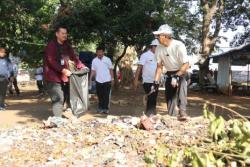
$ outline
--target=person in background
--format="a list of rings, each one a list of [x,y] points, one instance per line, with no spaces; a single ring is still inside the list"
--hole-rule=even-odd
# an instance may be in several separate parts
[[[68,77],[72,74],[70,70],[69,69],[69,60],[73,61],[75,64],[77,69],[81,69],[85,67],[84,66],[76,56],[72,47],[67,40],[67,31],[66,27],[62,26],[58,26],[56,29],[55,34],[56,38],[55,39],[50,41],[46,47],[45,51],[44,64],[44,78],[46,82],[46,88],[49,95],[51,99],[52,105],[52,110],[55,117],[62,117],[63,107],[63,106],[65,99],[69,97],[69,79]]]
[[[13,86],[14,86],[14,90],[15,90],[17,96],[21,95],[20,94],[20,90],[18,86],[17,80],[18,70],[18,64],[15,64],[17,63],[12,62],[13,72],[13,82],[10,81],[9,84],[9,93],[13,95],[14,94],[13,90]]]
[[[43,67],[40,65],[38,65],[35,72],[35,77],[38,89],[39,95],[43,95],[44,94],[44,90],[43,77]]]
[[[180,41],[173,39],[173,33],[172,28],[166,24],[159,27],[158,31],[152,32],[159,41],[161,45],[156,48],[157,67],[154,85],[155,89],[157,89],[159,85],[159,82],[162,71],[164,65],[167,71],[166,73],[165,92],[168,110],[168,114],[173,116],[177,116],[179,120],[183,121],[186,120],[188,116],[186,112],[187,98],[187,82],[185,76],[189,67],[189,60],[187,55],[187,51],[185,45]]]
[[[13,68],[11,62],[7,59],[6,54],[6,49],[4,47],[0,47],[0,111],[1,111],[5,110],[6,106],[5,105],[5,101],[7,89],[9,80],[8,80],[10,77],[10,81],[13,81]]]
[[[111,89],[112,84],[113,86],[114,79],[112,63],[110,59],[104,55],[105,49],[102,47],[97,47],[96,52],[96,57],[93,59],[92,64],[91,74],[90,76],[89,85],[92,85],[92,79],[95,75],[96,85],[96,91],[98,98],[98,102],[99,102],[97,111],[100,113],[108,114],[109,112],[109,108]]]
[[[141,73],[142,72],[143,83],[143,87],[146,95],[148,95],[147,99],[146,110],[145,114],[148,116],[157,114],[156,113],[156,108],[157,100],[158,90],[151,90],[151,88],[153,84],[156,70],[157,66],[157,60],[156,62],[155,52],[156,48],[159,44],[158,40],[156,39],[152,41],[150,45],[150,49],[146,52],[141,55],[139,60],[137,69],[135,74],[134,83],[134,89],[136,90],[138,86],[138,82],[139,76]]]

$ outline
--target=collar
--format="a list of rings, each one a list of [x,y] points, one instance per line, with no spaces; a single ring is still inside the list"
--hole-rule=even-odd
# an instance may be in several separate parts
[[[97,59],[102,60],[104,58],[104,54],[100,59],[97,55]]]

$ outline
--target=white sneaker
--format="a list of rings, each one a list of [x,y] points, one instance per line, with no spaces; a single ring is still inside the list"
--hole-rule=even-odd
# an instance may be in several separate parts
[[[67,112],[72,112],[72,109],[70,108],[68,108],[64,111]]]
[[[107,109],[103,110],[104,115],[105,114],[109,114],[109,110],[105,110]]]
[[[5,111],[5,107],[0,107],[0,112],[3,111]]]

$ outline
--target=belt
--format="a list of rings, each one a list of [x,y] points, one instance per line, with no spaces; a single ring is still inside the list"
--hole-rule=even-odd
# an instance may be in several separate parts
[[[169,77],[170,77],[178,72],[178,70],[176,71],[169,71],[164,74]]]

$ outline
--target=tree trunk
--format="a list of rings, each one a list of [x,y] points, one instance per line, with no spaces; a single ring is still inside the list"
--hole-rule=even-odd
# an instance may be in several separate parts
[[[199,83],[201,87],[204,87],[205,83],[205,79],[204,79],[207,74],[208,74],[209,70],[209,59],[206,59],[204,63],[199,65]]]
[[[115,88],[118,88],[119,84],[117,76],[117,67],[122,58],[125,56],[128,46],[126,44],[125,46],[122,53],[117,59],[115,62],[114,69],[114,76],[115,86],[114,84]]]
[[[135,48],[136,54],[137,52],[137,54],[138,59],[143,52],[144,52],[143,47],[145,45],[136,45]]]
[[[204,85],[204,76],[208,73],[209,67],[209,56],[212,52],[214,49],[216,42],[217,41],[219,32],[221,28],[222,17],[224,10],[224,0],[213,0],[209,1],[205,0],[201,0],[201,6],[203,14],[202,29],[201,49],[200,54],[200,59],[198,63],[199,64],[200,70],[199,81],[201,85]],[[214,20],[215,22],[215,27],[214,32],[209,31],[213,21]]]
[[[122,67],[120,71],[122,76],[121,83],[121,85],[126,86],[131,86],[131,83],[133,83],[133,79],[134,79],[133,75],[133,71],[131,67],[131,63],[130,65],[125,65],[127,66]]]

